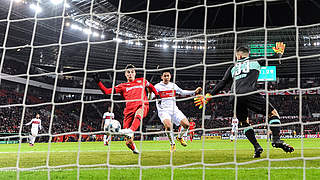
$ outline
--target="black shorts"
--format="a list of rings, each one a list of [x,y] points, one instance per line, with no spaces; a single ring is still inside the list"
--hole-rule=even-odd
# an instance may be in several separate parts
[[[266,115],[266,101],[265,97],[258,93],[254,94],[245,96],[238,96],[237,98],[236,111],[236,115],[239,121],[242,122],[246,121],[246,120],[248,116],[248,109],[258,114]],[[268,105],[269,105],[268,114],[269,114],[275,109],[273,105],[269,102]],[[231,100],[233,105],[234,105],[234,97],[229,100]]]

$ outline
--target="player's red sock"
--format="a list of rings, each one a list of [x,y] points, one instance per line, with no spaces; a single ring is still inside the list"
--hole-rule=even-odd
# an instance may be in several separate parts
[[[193,139],[191,135],[190,137],[190,141],[192,142],[192,138]]]
[[[130,129],[133,131],[135,131],[139,128],[142,117],[140,115],[136,115],[131,125]]]
[[[135,150],[135,146],[134,143],[130,143],[127,141],[126,143],[127,147],[133,151]]]

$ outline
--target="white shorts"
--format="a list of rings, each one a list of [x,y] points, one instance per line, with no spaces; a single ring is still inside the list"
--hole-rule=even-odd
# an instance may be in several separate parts
[[[111,120],[112,119],[105,119],[104,126],[108,126],[110,124]]]
[[[175,124],[177,126],[179,126],[181,121],[182,120],[186,118],[186,116],[177,108],[173,109],[175,110],[171,109],[163,109],[159,111],[158,110],[158,115],[162,123],[164,123],[162,122],[166,119],[172,120],[170,121]]]
[[[31,135],[33,136],[37,136],[38,134],[38,128],[31,128]]]

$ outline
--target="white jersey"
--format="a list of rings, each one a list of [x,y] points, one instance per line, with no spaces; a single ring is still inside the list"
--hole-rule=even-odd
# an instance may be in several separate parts
[[[157,106],[158,111],[161,110],[169,110],[178,109],[178,107],[176,105],[176,95],[186,96],[191,95],[195,95],[195,91],[183,90],[174,83],[170,82],[167,84],[165,84],[162,82],[155,84],[155,87],[159,94],[161,98],[161,107],[159,107],[158,103]]]
[[[30,122],[25,125],[29,125],[32,124],[32,129],[40,129],[41,131],[42,128],[41,123],[41,119],[33,118]]]
[[[105,125],[108,125],[113,118],[114,120],[114,113],[106,112],[103,114],[103,118],[105,121]]]

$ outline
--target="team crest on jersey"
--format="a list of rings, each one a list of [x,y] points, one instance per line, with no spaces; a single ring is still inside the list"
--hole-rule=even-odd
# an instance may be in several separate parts
[[[141,83],[141,80],[137,80],[138,83]]]

